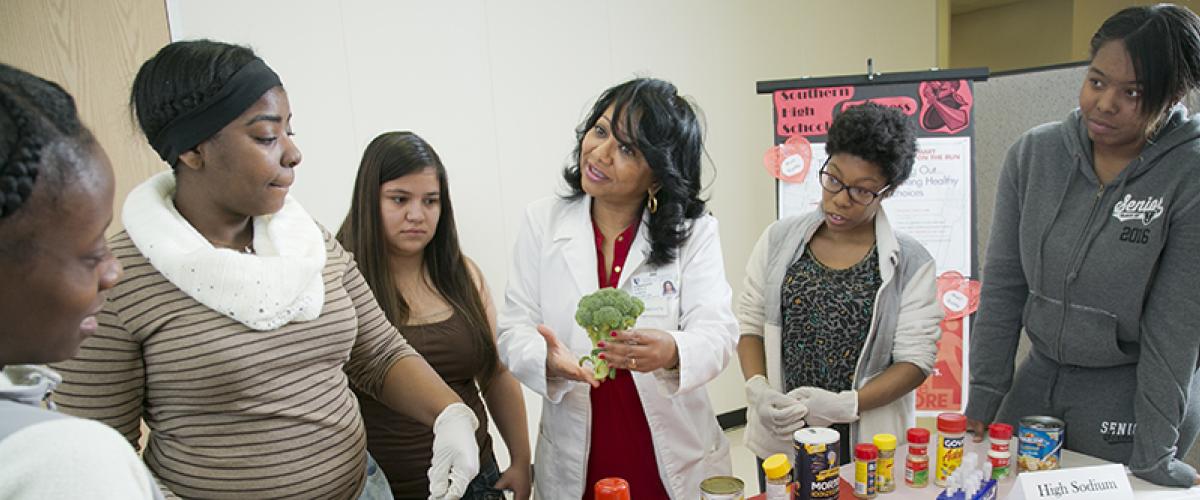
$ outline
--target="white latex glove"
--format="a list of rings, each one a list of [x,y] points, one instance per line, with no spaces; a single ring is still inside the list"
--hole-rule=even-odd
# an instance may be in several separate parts
[[[837,423],[850,423],[858,420],[858,404],[857,391],[849,390],[836,393],[815,387],[804,386],[794,389],[787,394],[799,400],[809,409],[807,419],[810,425],[825,427]]]
[[[804,418],[808,412],[806,406],[796,399],[771,388],[766,378],[761,375],[756,375],[745,381],[745,390],[748,403],[754,406],[758,419],[758,424],[771,436],[778,440],[791,441],[793,432],[803,427],[805,423]]]
[[[463,496],[468,485],[479,472],[479,448],[474,434],[479,424],[473,411],[463,403],[453,403],[445,408],[437,417],[433,426],[432,462],[427,474],[430,482],[430,500],[457,500]]]

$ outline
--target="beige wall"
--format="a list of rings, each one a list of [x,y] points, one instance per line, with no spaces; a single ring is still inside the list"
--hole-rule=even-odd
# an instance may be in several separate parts
[[[1071,36],[1071,59],[1076,60],[1087,60],[1090,56],[1090,40],[1103,21],[1123,8],[1135,5],[1151,5],[1161,2],[1144,0],[1074,0]],[[1175,0],[1171,2],[1188,8],[1195,12],[1200,12],[1200,0]]]
[[[873,57],[876,72],[890,72],[924,70],[937,66],[937,0],[901,0],[882,2],[875,0],[806,0],[792,3],[795,7],[793,52],[804,75],[822,76],[866,73],[866,58]],[[786,57],[787,52],[776,53],[775,58]]]
[[[988,66],[993,72],[1088,60],[1091,37],[1105,19],[1125,7],[1160,3],[1152,0],[1025,0],[951,16],[950,24],[949,66],[957,68],[980,66]],[[1200,12],[1200,0],[1179,0],[1172,2]]]
[[[0,4],[0,61],[17,67],[58,83],[75,96],[83,122],[92,129],[113,163],[117,179],[117,208],[128,191],[140,181],[163,168],[162,163],[135,129],[127,107],[130,84],[140,64],[169,40],[165,7],[161,0],[97,0],[62,2],[49,2],[42,0],[3,0]],[[110,232],[120,230],[119,211]]]
[[[951,41],[950,56],[951,68],[987,66],[992,72],[1061,63],[1071,60],[1071,31],[1074,1],[1070,0],[1026,0],[1026,1],[973,11],[953,16],[951,22],[950,35]]]
[[[524,204],[555,191],[558,170],[572,147],[573,129],[589,104],[603,88],[638,74],[669,78],[701,105],[707,124],[707,150],[714,166],[705,173],[712,209],[720,219],[726,271],[736,294],[741,289],[744,263],[757,236],[775,217],[775,184],[762,169],[761,156],[771,144],[771,101],[753,91],[757,80],[864,73],[868,56],[880,72],[923,70],[938,65],[937,0],[898,0],[884,4],[871,0],[756,0],[751,4],[720,1],[610,2],[602,5],[579,2],[434,2],[208,1],[152,0],[102,0],[56,3],[33,0],[5,0],[0,6],[0,59],[59,82],[78,97],[85,122],[94,129],[113,160],[118,175],[118,208],[130,188],[163,166],[132,126],[127,109],[128,87],[138,66],[168,40],[167,10],[174,39],[208,37],[250,44],[284,77],[296,116],[293,124],[306,157],[293,192],[326,227],[336,228],[345,214],[359,154],[371,137],[384,130],[413,129],[431,141],[448,164],[465,249],[480,263],[499,300],[506,280],[512,242]],[[708,390],[718,413],[745,406],[737,361]],[[535,430],[540,401],[531,400],[531,429]]]
[[[952,17],[951,4],[950,0],[937,0],[936,8],[937,22],[937,66],[941,68],[948,68],[952,67],[950,58],[951,50],[951,33]]]

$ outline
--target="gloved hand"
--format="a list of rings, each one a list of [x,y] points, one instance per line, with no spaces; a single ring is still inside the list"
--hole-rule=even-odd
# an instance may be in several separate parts
[[[478,473],[480,468],[478,445],[475,438],[475,432],[479,424],[474,412],[462,402],[449,405],[438,415],[433,426],[434,439],[432,447],[432,460],[428,475],[430,483],[430,500],[457,500],[463,496],[468,485]]]
[[[761,375],[756,375],[745,381],[745,390],[748,403],[753,406],[758,417],[758,424],[765,430],[765,434],[772,436],[777,440],[785,440],[790,442],[794,431],[804,427],[804,418],[808,412],[806,406],[797,400],[771,388],[766,378]]]
[[[787,394],[796,399],[809,408],[807,419],[809,424],[822,427],[837,423],[850,423],[858,420],[858,404],[857,391],[849,390],[836,393],[815,387],[806,386],[794,389]]]

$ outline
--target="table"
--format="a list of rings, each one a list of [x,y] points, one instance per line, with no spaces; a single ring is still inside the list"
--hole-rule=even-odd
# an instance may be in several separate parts
[[[904,482],[904,465],[907,454],[907,446],[900,445],[896,451],[894,473],[897,483],[896,489],[892,492],[878,495],[877,500],[934,500],[942,490],[933,483],[933,454],[935,447],[931,445],[930,484],[925,488],[909,488]],[[1129,474],[1129,480],[1136,500],[1157,500],[1200,499],[1200,486],[1186,489],[1158,486]],[[1061,457],[1061,465],[1065,468],[1110,464],[1110,462],[1084,454],[1063,449]],[[842,480],[839,499],[853,500],[854,467],[852,463],[841,467],[840,474]],[[982,464],[985,459],[989,444],[986,438],[983,442],[975,443],[969,435],[965,441],[965,454],[978,453]],[[999,482],[998,499],[1004,500],[1016,482],[1016,473]],[[1018,449],[1015,437],[1010,447],[1013,453],[1013,464],[1015,473],[1017,449]],[[765,494],[760,494],[747,500],[765,500]]]

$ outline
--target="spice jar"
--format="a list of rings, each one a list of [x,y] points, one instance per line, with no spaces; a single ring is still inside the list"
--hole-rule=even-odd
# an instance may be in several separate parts
[[[855,475],[854,494],[856,498],[870,499],[876,496],[875,476],[877,467],[878,449],[874,444],[866,443],[855,445]]]
[[[873,439],[873,442],[878,449],[878,455],[876,471],[876,491],[879,493],[886,493],[895,490],[894,472],[893,474],[895,449],[897,444],[896,436],[889,434],[876,434]]]
[[[1011,425],[1003,423],[994,423],[989,426],[989,432],[990,448],[987,455],[992,467],[992,473],[991,478],[999,480],[1003,479],[1009,475],[1011,470],[1011,452],[1010,448],[1013,429]]]
[[[925,488],[928,484],[928,472],[929,468],[928,445],[930,438],[930,432],[926,429],[918,427],[908,429],[906,436],[908,444],[908,452],[905,467],[905,477],[906,485],[911,488]]]
[[[775,454],[763,461],[762,466],[766,481],[766,485],[765,494],[766,500],[790,500],[790,495],[789,488],[791,481],[791,477],[790,473],[792,468],[785,454]]]

